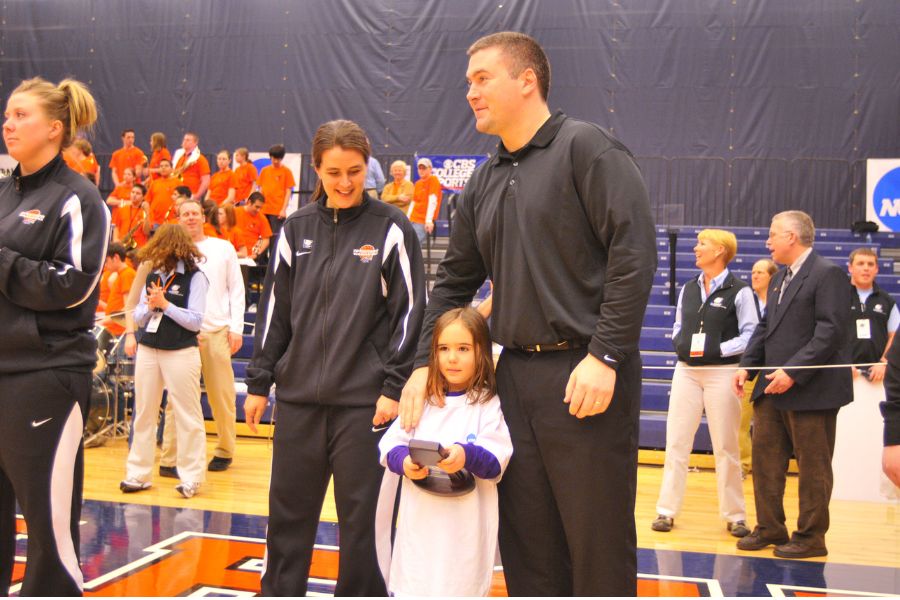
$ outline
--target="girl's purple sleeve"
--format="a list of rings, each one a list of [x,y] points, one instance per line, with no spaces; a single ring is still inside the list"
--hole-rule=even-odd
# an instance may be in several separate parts
[[[501,469],[498,459],[490,452],[482,447],[472,443],[462,444],[465,451],[465,468],[475,476],[486,480],[495,478],[500,475]]]
[[[389,451],[386,458],[387,465],[390,470],[396,474],[402,476],[404,475],[403,463],[405,459],[409,454],[409,450],[408,446],[402,445],[398,445]]]

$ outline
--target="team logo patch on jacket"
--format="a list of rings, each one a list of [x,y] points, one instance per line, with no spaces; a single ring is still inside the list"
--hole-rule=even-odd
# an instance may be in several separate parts
[[[379,250],[370,244],[364,244],[359,248],[353,250],[353,255],[358,257],[362,263],[370,263],[378,254]]]
[[[20,212],[18,216],[22,218],[23,223],[26,225],[30,225],[36,222],[44,222],[45,216],[37,209],[30,209],[32,210],[24,211]]]
[[[726,308],[723,304],[724,299],[721,297],[717,297],[712,301],[712,306],[718,308]]]

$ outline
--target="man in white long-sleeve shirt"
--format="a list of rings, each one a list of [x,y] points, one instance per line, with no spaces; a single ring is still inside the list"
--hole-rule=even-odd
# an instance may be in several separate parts
[[[241,348],[245,305],[244,287],[237,256],[232,244],[222,239],[207,237],[203,230],[205,219],[201,204],[195,200],[187,200],[179,208],[179,220],[205,258],[199,265],[209,281],[209,291],[199,339],[203,380],[218,435],[218,442],[208,467],[209,471],[224,471],[232,464],[235,447],[236,396],[231,356]],[[176,447],[174,421],[169,419],[167,410],[166,425],[160,462],[160,476],[175,476]]]

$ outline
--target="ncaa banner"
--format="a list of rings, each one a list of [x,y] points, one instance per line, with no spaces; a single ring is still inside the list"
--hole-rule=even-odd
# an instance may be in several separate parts
[[[488,155],[440,155],[418,154],[414,157],[416,162],[421,158],[428,158],[431,162],[433,167],[432,174],[438,177],[444,190],[452,192],[461,192],[477,166],[487,161]]]
[[[282,161],[282,165],[290,170],[294,177],[296,185],[293,189],[286,213],[289,215],[298,209],[298,190],[301,189],[300,182],[302,155],[301,153],[286,153]],[[271,165],[271,159],[268,152],[249,152],[249,161],[257,168],[257,173],[261,173],[262,169]],[[233,160],[232,165],[232,169],[237,168],[237,163]]]
[[[880,231],[900,232],[900,159],[868,159],[867,163],[866,178],[866,219],[878,224]]]

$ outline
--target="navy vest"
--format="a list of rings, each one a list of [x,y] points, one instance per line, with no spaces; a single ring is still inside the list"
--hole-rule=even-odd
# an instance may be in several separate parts
[[[687,282],[684,287],[681,310],[681,329],[673,342],[679,359],[690,365],[710,365],[735,363],[740,359],[739,355],[722,358],[720,348],[721,342],[738,336],[740,332],[735,303],[738,292],[748,284],[736,278],[729,272],[722,285],[708,296],[706,302],[701,301],[701,285],[697,279]],[[702,333],[706,334],[704,353],[702,357],[690,357],[692,334],[701,332],[702,325]]]
[[[857,289],[851,285],[851,300],[850,339],[853,343],[853,353],[852,358],[854,363],[862,363],[879,362],[884,353],[888,337],[888,323],[891,311],[895,303],[891,296],[874,284],[872,294],[868,297],[864,305],[860,301]],[[871,339],[857,339],[857,319],[869,319],[870,325]]]
[[[183,328],[168,316],[163,315],[158,330],[154,333],[148,333],[143,327],[140,331],[139,343],[146,346],[162,350],[177,350],[194,346],[198,346],[197,333]],[[181,273],[176,272],[172,281],[165,293],[165,298],[174,305],[181,308],[187,308],[190,292],[190,284],[195,271]],[[161,276],[157,273],[150,273],[145,282],[145,288],[154,282],[160,285],[169,284],[168,278],[161,281]]]

